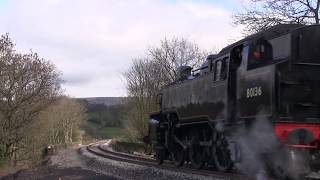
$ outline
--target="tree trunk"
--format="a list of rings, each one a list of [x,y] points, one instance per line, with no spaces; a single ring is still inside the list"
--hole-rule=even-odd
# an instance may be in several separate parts
[[[317,3],[317,5],[314,14],[315,12],[315,21],[316,23],[314,24],[319,24],[319,10],[320,4],[320,0],[318,0]]]

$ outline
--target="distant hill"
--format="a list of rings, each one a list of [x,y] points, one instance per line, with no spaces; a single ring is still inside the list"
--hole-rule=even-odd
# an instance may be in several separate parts
[[[87,98],[77,98],[77,99],[86,101],[90,104],[104,104],[106,106],[112,106],[121,104],[125,104],[127,102],[128,98],[126,97],[89,97]]]
[[[126,97],[89,97],[87,98],[77,98],[76,100],[80,102],[85,108],[86,112],[86,121],[81,124],[81,129],[85,131],[85,133],[91,137],[99,139],[105,139],[110,138],[113,133],[112,130],[117,131],[121,130],[123,126],[123,120],[126,115],[125,114],[128,110],[129,105],[126,102],[130,99]]]

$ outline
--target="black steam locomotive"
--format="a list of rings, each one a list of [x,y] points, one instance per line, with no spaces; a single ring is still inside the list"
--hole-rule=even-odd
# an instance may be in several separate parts
[[[224,48],[217,55],[209,55],[201,68],[194,70],[187,66],[180,67],[179,76],[175,82],[162,88],[159,94],[159,103],[162,110],[150,114],[149,129],[149,136],[156,149],[156,156],[160,164],[165,160],[172,160],[176,166],[181,166],[188,161],[194,168],[200,168],[205,165],[212,166],[221,171],[229,171],[234,164],[243,160],[241,146],[238,140],[240,136],[244,136],[259,118],[271,124],[272,132],[282,146],[298,149],[310,152],[313,159],[317,158],[320,150],[320,26],[316,25],[309,26],[297,25],[277,25],[265,31],[250,36]],[[241,128],[242,134],[236,134]],[[254,143],[263,144],[263,142],[251,142]]]

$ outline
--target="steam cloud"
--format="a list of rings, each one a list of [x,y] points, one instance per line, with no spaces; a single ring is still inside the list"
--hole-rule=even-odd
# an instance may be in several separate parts
[[[253,123],[248,127],[243,128],[233,134],[232,139],[239,143],[241,151],[241,162],[235,164],[238,170],[243,173],[251,176],[255,175],[256,179],[261,180],[268,179],[268,176],[272,175],[282,179],[288,177],[295,179],[299,179],[299,175],[303,174],[310,171],[307,161],[306,156],[300,151],[292,150],[284,148],[278,140],[274,132],[274,128],[269,119],[260,115],[263,113],[258,113]]]

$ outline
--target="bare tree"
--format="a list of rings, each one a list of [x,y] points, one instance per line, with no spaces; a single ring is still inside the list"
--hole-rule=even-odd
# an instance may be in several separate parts
[[[244,10],[234,15],[234,23],[237,25],[241,24],[246,26],[245,31],[246,34],[257,32],[278,24],[319,24],[319,14],[320,0],[250,0],[250,4],[244,8]]]
[[[83,106],[76,100],[66,97],[59,97],[55,102],[44,110],[37,116],[35,121],[28,125],[28,130],[25,129],[24,138],[19,145],[19,150],[16,154],[16,161],[21,162],[29,163],[38,162],[42,157],[44,148],[50,145],[68,145],[77,142],[81,141],[81,137],[79,125],[86,118],[85,114],[85,110]]]
[[[146,135],[147,131],[147,116],[148,112],[153,111],[158,109],[155,103],[155,98],[162,82],[159,79],[160,72],[157,64],[147,59],[135,59],[132,65],[129,70],[125,73],[125,77],[127,81],[127,90],[130,97],[133,105],[132,109],[127,113],[129,114],[128,118],[130,119],[128,126],[131,134],[135,134],[136,138],[141,138]]]
[[[80,123],[84,121],[85,117],[85,110],[84,106],[75,100],[65,97],[61,97],[56,103],[51,106],[41,113],[39,117],[41,122],[46,123],[46,131],[47,139],[49,144],[70,144],[79,139],[79,137],[75,137],[78,133]]]
[[[207,52],[201,50],[197,44],[191,42],[186,39],[182,38],[175,38],[169,39],[165,38],[160,42],[160,46],[156,46],[149,49],[150,59],[154,62],[158,64],[160,71],[158,75],[162,75],[162,81],[166,83],[172,82],[176,79],[177,75],[177,68],[180,66],[185,66],[187,65],[192,67],[196,67],[200,66],[200,65],[207,55]]]
[[[207,53],[203,51],[194,43],[192,43],[185,39],[181,38],[173,38],[169,40],[166,38],[160,42],[160,46],[151,47],[148,52],[148,56],[145,58],[134,59],[132,64],[128,71],[124,75],[126,79],[128,95],[131,97],[133,108],[129,111],[128,116],[129,121],[128,123],[129,129],[136,138],[141,139],[147,134],[148,113],[152,111],[156,111],[159,107],[156,103],[157,94],[163,85],[171,83],[177,79],[177,67],[184,65],[195,67],[199,66],[205,58]]]
[[[0,37],[0,118],[0,158],[7,158],[11,159],[21,143],[25,139],[24,133],[29,130],[26,128],[35,120],[39,113],[54,101],[57,96],[61,94],[60,82],[61,83],[60,75],[53,64],[39,57],[37,53],[19,54],[14,49],[14,45],[7,34]]]

